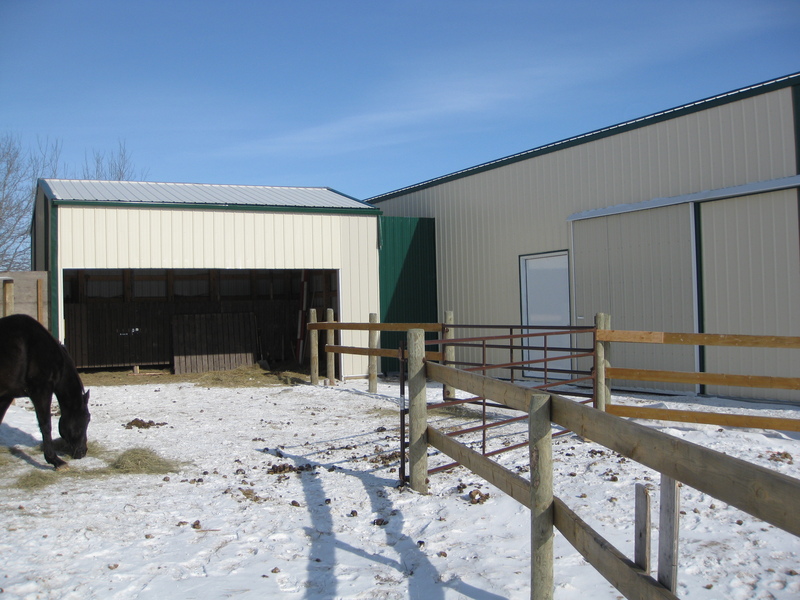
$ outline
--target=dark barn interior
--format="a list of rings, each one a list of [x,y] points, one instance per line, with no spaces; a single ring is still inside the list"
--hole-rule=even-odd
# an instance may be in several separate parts
[[[338,315],[338,270],[110,269],[64,270],[65,343],[78,368],[170,366],[177,372],[195,372],[227,369],[264,360],[272,365],[286,362],[303,363],[308,355],[305,324],[308,308],[316,308],[321,315],[330,307]]]

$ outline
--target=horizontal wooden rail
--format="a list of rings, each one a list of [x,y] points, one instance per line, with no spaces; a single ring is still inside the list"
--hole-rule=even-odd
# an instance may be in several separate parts
[[[648,427],[588,407],[551,393],[551,416],[552,422],[605,446],[623,455],[712,496],[793,534],[800,536],[800,515],[793,508],[800,493],[800,481],[777,472],[665,434]],[[471,373],[464,373],[450,367],[427,362],[426,369],[430,378],[480,396],[526,411],[530,397],[534,391]]]
[[[525,506],[529,508],[531,499],[530,484],[527,480],[507,469],[490,459],[456,441],[440,431],[429,426],[426,430],[428,443],[449,456],[453,459],[489,482]]]
[[[678,600],[676,596],[646,573],[592,528],[558,498],[554,497],[553,524],[564,536],[599,573],[627,598],[635,598],[645,600]]]
[[[551,393],[553,422],[611,449],[623,455],[738,508],[760,519],[800,537],[800,515],[793,509],[800,494],[800,481],[777,472],[665,434],[648,427],[582,405]]]
[[[506,382],[439,364],[428,362],[426,368],[428,377],[436,381],[468,392],[482,398],[490,399],[516,409],[527,412],[529,408],[531,393],[542,393],[532,389],[526,389],[512,383]]]
[[[373,349],[361,347],[344,346],[336,345],[327,345],[323,348],[326,352],[330,352],[342,354],[346,354],[368,356],[375,356],[395,358],[399,358],[399,350],[375,348]],[[425,355],[426,360],[441,361],[443,352],[427,351]],[[405,351],[404,358],[407,358],[409,352]]]
[[[607,342],[648,343],[661,344],[719,346],[751,347],[772,348],[789,348],[800,349],[800,337],[717,334],[695,333],[680,333],[616,330],[606,330],[598,329],[596,335],[596,341]]]
[[[558,498],[553,497],[553,524],[596,570],[627,597],[649,600],[677,600],[675,596],[653,578],[644,572],[580,518]],[[435,428],[428,426],[426,430],[427,442],[525,506],[531,509],[531,485],[528,480],[505,468],[490,459],[454,440]],[[531,396],[541,392],[533,389],[524,389],[514,385],[427,362],[426,370],[429,377],[442,383],[458,381],[469,386],[465,391],[503,402],[507,405],[529,410]],[[496,396],[492,393],[499,393],[502,399]],[[459,372],[465,377],[458,377]]]
[[[735,427],[769,429],[781,431],[800,431],[800,419],[793,419],[747,415],[691,411],[621,405],[607,405],[606,412],[617,416],[635,418],[727,426]]]
[[[606,379],[617,379],[643,381],[729,386],[778,389],[800,390],[800,377],[781,377],[725,374],[698,372],[684,372],[606,367]]]
[[[441,332],[443,328],[443,324],[429,323],[351,323],[328,322],[319,322],[315,323],[307,323],[308,330],[331,330],[364,331],[407,331],[410,329],[422,329],[427,332]]]

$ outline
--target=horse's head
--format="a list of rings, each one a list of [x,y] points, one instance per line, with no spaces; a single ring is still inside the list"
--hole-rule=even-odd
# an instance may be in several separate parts
[[[61,437],[69,447],[71,455],[75,459],[83,458],[87,452],[87,431],[90,418],[90,414],[88,409],[89,391],[80,393],[80,401],[77,406],[72,406],[68,407],[62,402],[62,414],[59,421],[59,432]]]

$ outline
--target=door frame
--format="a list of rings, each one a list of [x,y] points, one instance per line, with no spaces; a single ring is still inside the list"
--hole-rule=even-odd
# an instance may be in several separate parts
[[[571,276],[570,253],[568,249],[559,250],[519,255],[518,260],[520,283],[520,306],[521,322],[523,326],[530,325],[529,316],[528,279],[527,261],[536,259],[564,257],[566,270],[566,310],[564,314],[567,321],[562,324],[568,328],[571,324],[572,311],[571,300],[571,291],[572,283]],[[564,359],[562,368],[572,369],[572,359]],[[530,350],[523,352],[523,360],[527,360],[537,351]],[[539,377],[532,372],[523,371],[523,377]],[[566,341],[565,346],[570,346],[570,337],[565,334]],[[568,376],[562,375],[556,378],[568,378]],[[558,365],[561,361],[557,361],[552,365]]]

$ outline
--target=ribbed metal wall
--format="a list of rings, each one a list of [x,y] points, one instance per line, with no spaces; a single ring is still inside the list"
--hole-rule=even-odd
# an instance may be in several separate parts
[[[692,206],[686,204],[578,221],[573,224],[574,278],[580,283],[574,289],[577,324],[592,324],[596,312],[611,314],[612,329],[642,329],[644,322],[651,331],[692,332],[695,328],[692,228]],[[658,368],[663,370],[694,371],[696,366],[694,347],[620,343],[612,345],[611,366],[631,368]],[[694,391],[694,386],[659,384],[655,386],[615,380],[614,385],[624,385],[672,390]],[[676,243],[683,239],[690,243]]]
[[[454,309],[456,322],[505,323],[520,322],[519,256],[570,248],[568,216],[581,211],[674,196],[788,176],[796,174],[793,110],[791,89],[785,88],[566,148],[425,188],[377,203],[386,215],[432,217],[436,218],[439,306]],[[659,314],[650,310],[636,326],[650,329]],[[692,240],[682,239],[674,243],[690,244]]]
[[[519,256],[570,249],[575,270],[573,294],[583,300],[574,304],[573,325],[589,324],[595,310],[608,310],[614,326],[648,330],[692,331],[698,318],[692,290],[694,232],[690,226],[690,204],[681,209],[644,211],[641,216],[606,220],[608,228],[620,223],[617,239],[631,238],[627,244],[642,247],[640,257],[624,255],[621,248],[607,247],[607,252],[623,261],[612,268],[620,273],[602,284],[586,274],[591,270],[580,262],[599,260],[591,248],[571,239],[568,217],[580,212],[772,180],[797,174],[794,110],[791,88],[786,87],[642,126],[623,127],[616,134],[533,154],[530,158],[486,168],[377,202],[386,215],[432,217],[436,218],[438,290],[439,306],[454,309],[456,323],[520,323]],[[606,309],[593,294],[598,285],[609,286],[611,280],[623,287],[598,293],[614,305]],[[659,266],[651,273],[632,274],[644,258]],[[643,367],[664,368],[653,359],[639,361]],[[737,324],[729,321],[712,324],[729,330]],[[771,330],[780,318],[770,311]],[[767,293],[752,306],[769,303]],[[784,222],[797,230],[797,217]],[[658,247],[673,261],[658,257]],[[675,364],[690,362],[688,357],[680,357]],[[723,311],[718,318],[732,319]],[[586,236],[600,234],[587,229]]]
[[[703,299],[705,331],[711,333],[800,336],[800,240],[798,234],[798,192],[794,190],[783,191],[701,204]],[[706,371],[714,372],[791,377],[797,376],[800,362],[800,350],[780,349],[707,347],[705,351]],[[800,401],[800,393],[787,391],[735,388],[708,387],[708,393]]]

